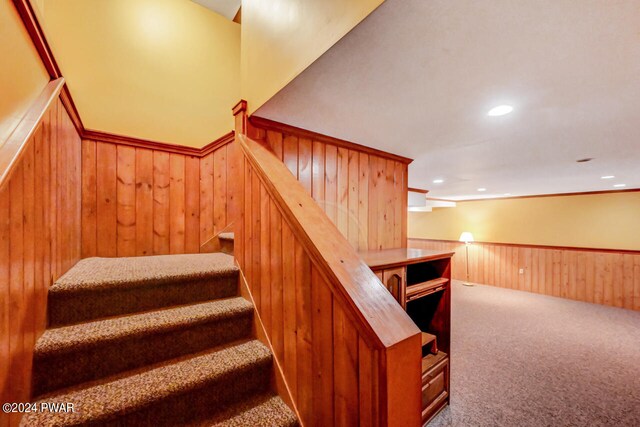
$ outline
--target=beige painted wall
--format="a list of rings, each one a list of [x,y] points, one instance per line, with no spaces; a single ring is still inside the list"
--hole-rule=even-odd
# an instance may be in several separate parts
[[[49,81],[49,77],[26,31],[18,14],[10,0],[0,0],[0,56],[3,60],[0,69],[0,146],[5,142],[16,127],[26,112]]]
[[[33,3],[86,128],[147,139],[198,147],[205,145],[234,128],[231,107],[240,99],[240,26],[221,16],[190,1],[180,0],[39,0]]]
[[[248,101],[248,107],[251,113],[256,110],[326,51],[385,0],[242,0],[242,82],[242,98]]]
[[[415,238],[457,240],[462,231],[471,231],[477,241],[488,242],[617,249],[640,250],[640,192],[620,192],[603,194],[495,200],[485,201],[459,202],[456,208],[437,209],[430,213],[422,213],[410,212],[408,219],[408,236]]]

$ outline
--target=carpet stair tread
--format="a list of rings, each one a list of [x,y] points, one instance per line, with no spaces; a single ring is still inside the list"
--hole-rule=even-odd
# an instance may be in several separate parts
[[[223,232],[218,235],[219,240],[234,241],[234,232]]]
[[[52,295],[83,291],[90,291],[128,287],[139,287],[147,284],[156,285],[164,283],[184,282],[206,278],[214,278],[234,276],[239,272],[232,256],[218,252],[207,254],[190,254],[113,258],[88,258],[80,261],[53,284],[49,290]]]
[[[41,394],[181,356],[250,337],[252,331],[253,307],[248,301],[240,297],[236,297],[111,318],[68,326],[47,329],[36,343],[33,362],[33,393],[37,396]]]
[[[252,306],[245,298],[237,297],[147,312],[139,314],[110,318],[68,326],[47,329],[36,344],[35,351],[36,358],[52,354],[85,348],[99,344],[103,345],[127,337],[169,331],[191,325],[216,321],[235,317],[248,316],[252,314]]]
[[[292,410],[286,405],[279,396],[272,394],[260,395],[229,408],[209,420],[194,424],[189,427],[243,427],[247,426],[258,427],[294,427],[299,425],[296,417]]]
[[[232,256],[222,253],[118,258],[91,258],[82,260],[53,284],[48,292],[48,311],[50,327],[62,326],[104,318],[236,296],[239,271]]]
[[[245,379],[249,381],[259,372],[269,371],[272,360],[270,350],[257,340],[252,340],[166,362],[146,368],[44,395],[35,403],[46,402],[64,402],[73,404],[75,413],[29,413],[23,418],[22,426],[41,426],[52,425],[63,426],[90,423],[106,423],[110,420],[117,420],[119,416],[128,415],[158,405],[166,404],[167,399],[216,385],[221,389],[217,393],[223,392],[232,382],[236,387]]]

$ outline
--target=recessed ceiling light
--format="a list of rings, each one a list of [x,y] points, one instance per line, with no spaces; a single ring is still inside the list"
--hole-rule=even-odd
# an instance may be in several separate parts
[[[622,188],[626,187],[626,184],[616,184],[612,186],[615,188]]]
[[[442,179],[437,179],[433,180],[433,183],[436,184],[440,184],[444,182],[444,180]]]
[[[500,105],[495,107],[488,111],[487,115],[492,116],[502,116],[510,113],[513,111],[513,107],[510,105]]]
[[[602,176],[601,179],[606,180],[615,178],[616,177],[612,175],[608,175],[606,176]]]
[[[477,191],[482,192],[486,191],[486,188],[478,188]]]

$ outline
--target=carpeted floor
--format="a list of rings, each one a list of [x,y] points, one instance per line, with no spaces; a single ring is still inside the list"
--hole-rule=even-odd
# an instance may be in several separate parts
[[[452,308],[451,404],[432,421],[430,427],[455,426],[640,426],[640,312],[636,312],[511,290],[479,285],[470,288],[454,282]]]

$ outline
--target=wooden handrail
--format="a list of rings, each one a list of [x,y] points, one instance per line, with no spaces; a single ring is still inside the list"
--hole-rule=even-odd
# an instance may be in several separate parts
[[[57,79],[49,82],[5,142],[0,145],[0,191],[8,181],[15,167],[19,162],[31,138],[40,124],[45,114],[53,103],[58,97],[65,84],[64,78],[61,77]]]
[[[237,135],[236,140],[271,195],[278,201],[283,213],[313,259],[321,269],[336,293],[340,295],[371,340],[382,348],[386,348],[420,334],[420,330],[385,288],[368,266],[364,263],[355,250],[284,165],[259,143],[242,135]]]

